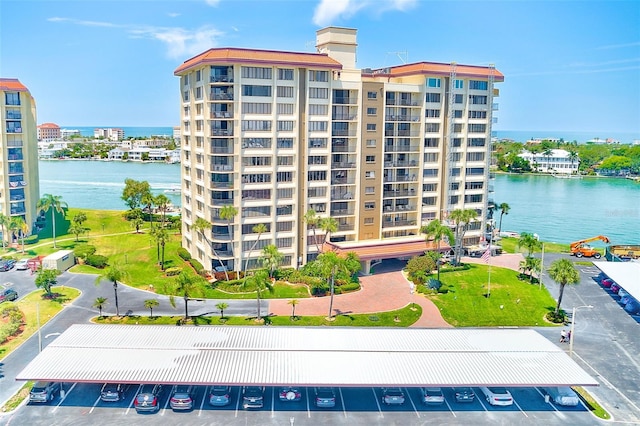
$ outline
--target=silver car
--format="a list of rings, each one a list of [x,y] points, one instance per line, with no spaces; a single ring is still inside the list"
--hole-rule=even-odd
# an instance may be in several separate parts
[[[319,387],[315,389],[315,397],[314,402],[316,407],[323,408],[331,408],[335,407],[336,403],[336,397],[333,388],[327,387]]]
[[[263,396],[265,388],[260,386],[245,386],[242,391],[243,397],[243,409],[250,409],[254,408],[257,409],[262,408],[264,404],[264,400]]]
[[[403,390],[397,387],[390,388],[383,388],[382,402],[387,405],[400,405],[404,404],[405,400],[405,396]]]
[[[138,413],[143,412],[156,412],[160,409],[158,398],[160,394],[162,387],[161,385],[144,385],[140,391],[136,396],[134,400],[134,407]]]
[[[60,393],[61,387],[61,383],[57,382],[45,382],[39,381],[34,384],[30,392],[29,398],[29,402],[38,403],[46,403],[54,400],[56,395]]]
[[[194,387],[190,385],[179,385],[175,387],[170,399],[170,406],[174,411],[183,410],[190,410],[193,408],[194,398]]]
[[[109,402],[115,402],[119,401],[124,398],[125,392],[128,386],[127,385],[112,383],[107,383],[102,386],[100,397],[102,401]]]
[[[422,399],[425,404],[439,404],[444,402],[444,396],[441,388],[437,387],[424,387],[420,389],[422,394]]]

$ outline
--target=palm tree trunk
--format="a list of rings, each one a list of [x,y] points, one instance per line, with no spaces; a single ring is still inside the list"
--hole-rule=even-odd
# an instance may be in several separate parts
[[[119,309],[118,300],[117,285],[117,281],[114,281],[113,285],[115,298],[116,314],[116,316],[119,316]]]
[[[56,232],[55,213],[55,208],[52,208],[52,223],[53,247],[56,248]]]
[[[257,286],[256,290],[257,294],[257,319],[258,321],[261,319],[261,315],[260,296],[260,290]]]
[[[335,272],[332,271],[331,279],[330,284],[330,299],[329,314],[329,318],[332,318],[332,311],[334,291],[334,282]]]
[[[189,318],[188,313],[188,298],[185,294],[184,298],[185,310],[185,320]]]
[[[561,283],[560,282],[559,295],[557,305],[555,313],[558,315],[560,310],[561,303],[562,301],[565,284]]]
[[[317,250],[317,254],[319,254],[321,249],[320,250],[320,245],[318,243],[316,233],[316,228],[315,226],[312,228],[313,232],[314,240]]]
[[[162,253],[161,270],[164,271],[165,269],[165,244],[163,243],[161,244],[162,248]]]
[[[500,216],[499,229],[500,233],[502,231],[502,227],[501,227],[503,215],[504,213],[502,212]]]

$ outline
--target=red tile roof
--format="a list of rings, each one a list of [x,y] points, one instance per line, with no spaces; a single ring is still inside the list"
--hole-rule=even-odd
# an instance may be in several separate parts
[[[60,128],[57,124],[53,123],[44,123],[36,127],[43,128],[49,128],[56,129]]]
[[[0,78],[0,90],[5,91],[17,91],[28,92],[28,90],[18,79],[6,78]]]
[[[389,68],[389,75],[393,77],[399,77],[419,74],[438,75],[443,75],[448,76],[451,72],[451,63],[418,62],[416,63],[402,65]],[[487,78],[490,72],[490,68],[485,66],[477,66],[456,64],[456,75],[462,77],[474,77]],[[504,82],[504,75],[495,68],[493,70],[494,80],[497,82]]]
[[[212,48],[201,54],[187,60],[174,71],[174,75],[178,75],[194,67],[206,64],[232,64],[237,63],[258,64],[262,63],[289,66],[297,66],[336,69],[342,69],[342,64],[325,54],[288,52],[237,48]]]
[[[331,250],[339,254],[350,252],[355,252],[361,260],[384,259],[415,256],[424,254],[425,251],[436,250],[438,245],[431,241],[420,240],[416,241],[408,241],[383,242],[373,245],[362,245],[343,243],[338,244],[328,242],[323,245],[323,251]],[[445,244],[441,244],[440,250],[445,251],[451,248]]]

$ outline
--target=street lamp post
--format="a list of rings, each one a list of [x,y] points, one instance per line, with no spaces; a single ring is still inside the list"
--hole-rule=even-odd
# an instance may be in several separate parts
[[[569,352],[571,358],[573,355],[573,351],[574,333],[576,317],[576,311],[581,308],[593,308],[593,306],[591,305],[584,305],[582,306],[574,307],[572,311],[572,318],[570,331],[569,346]]]

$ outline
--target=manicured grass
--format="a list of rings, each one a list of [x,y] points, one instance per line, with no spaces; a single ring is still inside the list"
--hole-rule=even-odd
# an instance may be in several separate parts
[[[611,418],[611,415],[590,395],[584,388],[576,386],[572,388],[577,392],[579,396],[583,401],[588,409],[592,412],[592,414],[599,418],[607,420]]]
[[[554,300],[545,288],[540,289],[538,285],[532,285],[527,281],[519,281],[516,272],[507,268],[491,267],[491,286],[490,297],[486,297],[488,290],[488,266],[484,265],[470,264],[468,270],[447,272],[441,274],[442,287],[440,293],[428,296],[437,305],[446,321],[455,327],[474,326],[488,327],[493,326],[549,326],[554,325],[545,321],[544,317],[547,312],[554,309],[556,304]]]
[[[29,396],[30,391],[35,382],[33,381],[27,381],[21,388],[18,392],[14,395],[1,407],[1,412],[6,413],[15,410],[23,401],[25,399]]]
[[[503,237],[499,242],[505,252],[510,253],[522,253],[526,255],[526,248],[518,248],[518,239],[509,237]],[[545,253],[569,253],[569,244],[561,244],[549,242],[544,242]]]
[[[342,326],[369,327],[373,326],[382,327],[408,327],[419,319],[422,313],[422,308],[418,305],[412,304],[401,309],[392,311],[373,314],[343,314],[335,316],[331,322],[325,316],[298,316],[294,318],[287,316],[269,316],[268,320],[272,325],[283,326]],[[95,318],[93,322],[104,324],[130,324],[175,325],[182,320],[184,316],[134,316],[122,317],[108,316]],[[197,325],[263,325],[263,321],[258,322],[254,317],[229,316],[222,318],[218,316],[207,316],[205,317],[194,317],[189,323]]]
[[[42,299],[43,290],[38,290],[34,291],[15,303],[23,313],[26,323],[21,334],[0,346],[0,355],[2,359],[31,336],[37,332],[38,322],[37,312],[39,309],[39,318],[41,326],[45,324],[67,304],[71,302],[80,295],[79,291],[73,288],[65,287],[53,287],[51,292],[60,294],[60,297],[52,300]],[[4,302],[8,304],[14,302]]]

